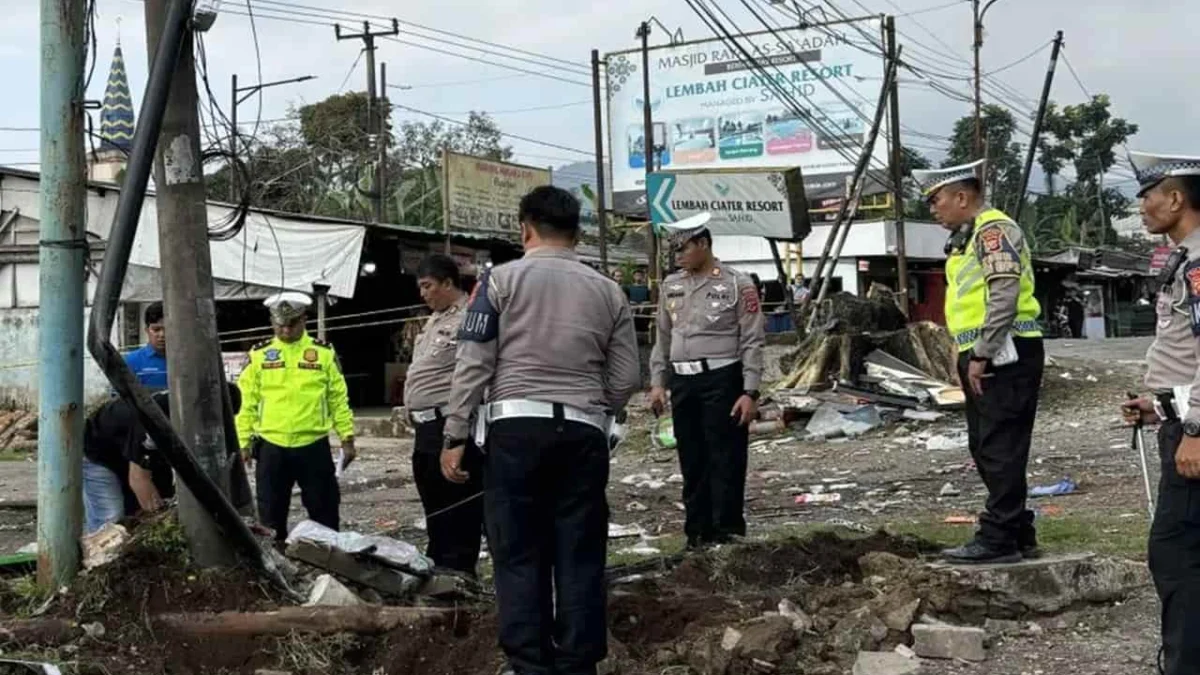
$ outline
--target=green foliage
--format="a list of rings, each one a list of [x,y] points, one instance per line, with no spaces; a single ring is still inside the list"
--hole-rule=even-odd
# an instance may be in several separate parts
[[[1016,121],[1011,112],[1002,106],[989,104],[982,107],[982,131],[986,157],[988,161],[985,190],[988,200],[1001,208],[1016,201],[1022,167],[1021,145],[1013,140],[1017,130]],[[974,131],[974,116],[965,116],[955,123],[947,158],[943,163],[943,168],[967,163],[980,159],[975,150]]]

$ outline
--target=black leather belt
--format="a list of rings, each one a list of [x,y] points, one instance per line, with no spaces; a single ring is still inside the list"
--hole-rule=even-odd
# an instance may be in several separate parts
[[[1172,422],[1176,422],[1180,420],[1175,403],[1175,397],[1173,393],[1168,393],[1155,394],[1155,398],[1161,411],[1160,415],[1165,421]]]

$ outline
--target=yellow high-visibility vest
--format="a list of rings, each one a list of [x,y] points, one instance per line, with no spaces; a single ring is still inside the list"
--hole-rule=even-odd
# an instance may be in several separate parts
[[[1020,266],[1014,266],[1011,276],[1020,276],[1020,290],[1017,312],[1012,331],[1016,337],[1040,337],[1042,333],[1038,321],[1041,311],[1040,305],[1034,295],[1034,275],[1027,246],[1020,242],[1012,242],[1002,229],[1001,235],[994,234],[996,227],[1014,230],[1019,238],[1017,226],[1007,215],[996,209],[988,209],[976,216],[971,236],[963,250],[953,252],[946,261],[946,272],[948,284],[945,306],[946,325],[960,352],[970,350],[978,339],[986,317],[989,279],[1011,275],[993,272],[989,277],[986,273],[979,246],[984,245],[988,253],[1015,254]],[[984,228],[989,230],[986,242],[981,242],[979,235]]]

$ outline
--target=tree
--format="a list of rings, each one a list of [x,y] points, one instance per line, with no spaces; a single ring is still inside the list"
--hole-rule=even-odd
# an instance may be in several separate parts
[[[1128,215],[1132,201],[1119,190],[1103,187],[1103,178],[1116,163],[1116,146],[1121,145],[1138,132],[1138,126],[1123,119],[1112,117],[1109,96],[1101,94],[1082,104],[1066,106],[1061,109],[1053,102],[1047,105],[1044,137],[1040,140],[1038,161],[1045,175],[1047,192],[1052,196],[1058,195],[1058,179],[1068,166],[1073,169],[1076,181],[1062,191],[1062,196],[1070,201],[1079,223],[1078,232],[1078,245],[1102,245],[1116,242],[1116,236],[1111,227],[1111,219]]]
[[[906,218],[918,220],[932,220],[932,215],[929,206],[918,190],[911,183],[906,185],[904,192],[905,196],[904,213]],[[933,166],[932,162],[918,151],[908,147],[901,146],[901,161],[900,172],[903,180],[907,180],[913,170],[926,170]]]
[[[999,105],[989,104],[982,107],[982,130],[985,141],[985,155],[988,161],[985,179],[985,191],[990,202],[1000,208],[1016,202],[1022,169],[1021,146],[1013,140],[1017,129],[1015,119],[1009,110]],[[973,116],[966,116],[955,122],[947,158],[941,166],[948,167],[971,162],[980,159],[975,152],[975,122]]]

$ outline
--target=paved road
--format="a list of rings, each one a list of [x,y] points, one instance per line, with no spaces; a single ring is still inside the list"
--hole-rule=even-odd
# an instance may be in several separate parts
[[[1153,341],[1153,337],[1139,337],[1137,338],[1117,338],[1094,340],[1079,339],[1046,341],[1046,352],[1054,358],[1072,358],[1108,362],[1144,362],[1146,352]]]

